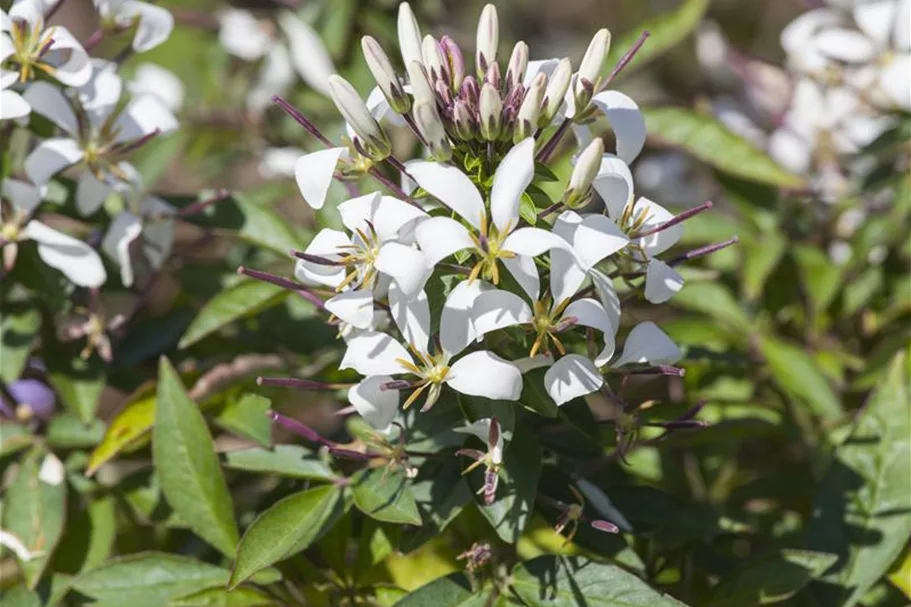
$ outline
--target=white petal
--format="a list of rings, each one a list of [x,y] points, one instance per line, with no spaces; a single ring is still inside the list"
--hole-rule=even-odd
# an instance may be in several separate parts
[[[474,243],[467,228],[457,221],[448,217],[433,217],[420,223],[415,230],[415,238],[418,245],[426,257],[426,261],[429,266],[434,266],[444,259],[461,250],[475,248]]]
[[[110,186],[97,180],[91,170],[86,170],[81,174],[77,183],[76,194],[76,207],[80,214],[84,216],[90,215],[96,212],[104,202],[107,197],[111,195],[114,191]]]
[[[411,355],[400,343],[387,334],[375,331],[364,331],[348,340],[346,353],[339,365],[339,369],[352,369],[364,376],[401,374],[406,371],[396,359],[413,362]]]
[[[366,378],[348,390],[348,400],[365,420],[375,429],[381,432],[386,432],[390,427],[399,407],[399,392],[395,390],[384,390],[380,387],[393,380],[389,375],[377,375]]]
[[[588,273],[576,256],[564,250],[554,249],[550,255],[551,265],[550,288],[553,301],[557,304],[573,296],[580,289]]]
[[[123,285],[128,287],[133,284],[134,276],[130,252],[131,245],[141,235],[143,228],[142,221],[139,217],[128,212],[122,212],[114,218],[102,242],[101,248],[108,257],[120,266],[121,272],[121,278]]]
[[[75,139],[57,138],[43,140],[27,157],[24,164],[25,171],[31,181],[36,184],[45,184],[55,175],[62,170],[82,160],[83,153]]]
[[[534,176],[534,153],[535,141],[533,137],[528,137],[513,147],[506,155],[501,162],[495,173],[490,196],[490,206],[492,221],[501,234],[516,228],[519,218],[519,206],[522,195],[531,182]]]
[[[322,209],[339,159],[346,148],[337,147],[306,154],[300,157],[296,162],[294,171],[297,184],[303,198],[312,209]]]
[[[599,170],[593,183],[593,187],[604,201],[609,216],[615,219],[620,217],[625,207],[633,200],[634,190],[633,176],[628,165],[619,157],[609,154],[604,154]]]
[[[614,336],[618,327],[612,325],[611,318],[599,301],[591,298],[582,298],[571,303],[564,312],[562,318],[575,317],[577,325],[592,328],[602,332],[604,344],[602,350],[594,360],[595,365],[600,366],[606,364],[614,354],[615,347]]]
[[[446,383],[460,393],[473,396],[478,396],[496,400],[516,401],[520,396],[523,384],[521,372],[516,366],[489,351],[480,351],[470,353],[456,361],[450,368]]]
[[[495,330],[518,325],[532,323],[533,313],[529,305],[519,296],[505,290],[495,290],[482,293],[476,300],[471,310],[471,315],[476,333],[479,338]]]
[[[247,61],[253,61],[263,56],[272,45],[273,41],[266,28],[253,14],[245,10],[229,8],[219,12],[216,18],[219,22],[219,40],[221,44],[229,53]]]
[[[44,59],[56,67],[53,76],[56,80],[67,86],[78,87],[86,83],[92,75],[92,64],[89,56],[76,38],[64,26],[51,26],[45,31],[54,42]]]
[[[818,50],[814,38],[822,28],[836,25],[842,20],[836,11],[828,9],[819,9],[806,12],[799,16],[783,29],[780,38],[781,45],[787,54],[789,61],[797,70],[814,71],[824,68],[826,64],[826,59]]]
[[[533,257],[540,255],[549,250],[557,248],[572,252],[571,246],[560,236],[542,228],[528,227],[516,230],[509,234],[501,246],[502,250],[512,252],[522,256]]]
[[[278,22],[288,39],[292,64],[300,76],[310,87],[324,95],[328,96],[329,92],[328,81],[329,77],[337,71],[323,42],[319,35],[308,25],[289,11],[282,11],[278,18]]]
[[[87,287],[97,287],[104,283],[106,275],[101,259],[95,251],[85,243],[72,237],[57,231],[38,221],[31,221],[25,227],[22,233],[24,237],[35,240],[38,244],[38,254],[46,264],[59,270],[72,282],[78,286]]]
[[[893,54],[886,64],[881,67],[879,83],[885,94],[896,107],[905,111],[911,110],[911,72],[911,53],[906,52]]]
[[[266,179],[270,179],[278,177],[289,177],[294,176],[294,168],[297,160],[305,153],[299,148],[288,146],[289,147],[277,147],[267,148],[262,154],[258,169],[260,176]]]
[[[457,213],[477,229],[481,229],[485,213],[483,201],[479,192],[467,175],[457,168],[450,165],[427,161],[415,161],[407,164],[408,171],[420,187]]]
[[[65,478],[66,471],[61,460],[52,453],[48,453],[43,459],[39,469],[38,478],[41,482],[55,486],[63,482]]]
[[[649,256],[659,255],[677,243],[682,236],[683,228],[682,224],[677,224],[652,235],[636,239],[636,244],[644,249]],[[641,230],[645,231],[662,225],[675,216],[660,205],[646,198],[642,197],[637,200],[633,213],[634,221],[641,216],[645,217]]]
[[[615,134],[617,145],[617,155],[627,163],[631,163],[640,153],[644,145],[647,133],[644,118],[637,105],[631,98],[624,94],[616,91],[605,91],[594,96],[592,101],[605,115]]]
[[[173,72],[153,63],[143,63],[138,66],[133,79],[128,85],[129,91],[134,95],[140,95],[149,94],[157,96],[172,112],[176,112],[182,105],[185,97],[185,89],[183,83]]]
[[[780,128],[771,135],[768,142],[769,153],[781,166],[796,174],[804,174],[810,169],[812,149],[806,140],[790,129]]]
[[[30,104],[17,92],[10,90],[0,90],[0,120],[8,120],[20,118],[28,115],[31,111]]]
[[[895,24],[897,2],[890,0],[859,3],[853,7],[853,17],[858,27],[881,48],[887,47]]]
[[[157,131],[161,134],[165,134],[175,131],[179,126],[176,118],[171,111],[157,96],[147,95],[134,98],[119,117],[116,124],[121,129],[116,138],[117,142],[128,142],[145,136]]]
[[[536,265],[533,258],[520,255],[513,258],[505,258],[500,260],[526,294],[528,294],[531,300],[537,300],[540,293],[540,280]]]
[[[898,0],[895,21],[895,29],[893,33],[893,46],[901,52],[906,52],[911,50],[911,0]]]
[[[120,101],[123,88],[123,82],[117,72],[119,66],[113,62],[95,58],[92,62],[92,69],[91,78],[77,90],[78,102],[87,113],[90,121],[94,127],[99,128],[110,115]],[[76,134],[75,130],[70,134]]]
[[[295,81],[295,75],[291,63],[291,59],[285,46],[275,43],[268,51],[252,86],[248,91],[246,97],[247,106],[251,109],[257,111],[262,111],[273,104],[272,98],[277,95],[281,96],[286,94]]]
[[[3,191],[3,196],[9,200],[15,208],[27,214],[32,214],[42,201],[46,193],[46,187],[38,187],[28,182],[9,178],[3,181],[2,187]]]
[[[151,267],[155,269],[160,268],[171,251],[175,237],[175,225],[173,220],[160,220],[145,223],[143,230],[143,251]],[[140,211],[144,216],[153,215],[170,214],[174,212],[174,208],[159,198],[148,196],[140,203]]]
[[[872,60],[875,56],[876,50],[869,38],[857,31],[838,28],[832,28],[819,33],[815,39],[816,47],[826,55],[837,60],[852,63],[859,63]]]
[[[648,264],[646,275],[645,288],[645,297],[649,302],[657,304],[666,302],[676,294],[683,287],[684,281],[681,275],[670,266],[662,261],[655,259],[651,259]]]
[[[138,17],[138,24],[132,45],[134,50],[138,52],[144,52],[156,47],[168,39],[174,25],[174,18],[168,10],[148,3],[132,0],[128,0],[123,5],[121,15],[132,17]]]
[[[369,290],[350,290],[339,294],[326,301],[325,306],[328,311],[343,321],[357,328],[366,329],[371,326],[374,316],[374,301],[373,292]]]
[[[640,363],[657,364],[672,364],[680,360],[682,354],[679,349],[664,332],[652,322],[646,321],[635,326],[627,337],[622,354],[611,366],[616,367],[628,364]]]
[[[395,242],[388,242],[381,247],[375,263],[376,269],[394,279],[404,294],[408,297],[413,297],[422,291],[427,280],[432,273],[432,267],[428,266],[425,255],[417,249]]]
[[[346,271],[344,267],[319,264],[298,259],[295,266],[295,277],[300,281],[306,284],[320,284],[334,288],[339,286],[346,276]],[[306,253],[326,258],[332,261],[339,260],[341,248],[350,245],[351,241],[345,233],[325,227],[312,240],[305,249]]]
[[[0,546],[4,546],[14,553],[19,560],[23,562],[27,562],[32,559],[35,555],[31,553],[22,541],[18,537],[11,533],[0,529]]]
[[[388,295],[390,313],[396,325],[407,343],[420,352],[427,352],[430,339],[431,318],[428,298],[425,292],[421,290],[416,296],[407,296],[394,282],[389,286]]]
[[[55,124],[68,134],[75,136],[78,132],[77,118],[70,102],[58,87],[43,81],[38,81],[31,84],[23,94],[23,98],[34,112],[43,116]]]
[[[589,273],[598,298],[609,318],[615,334],[620,322],[621,309],[620,300],[612,281],[608,276],[601,272],[593,269]]]
[[[586,357],[575,354],[568,354],[560,359],[545,372],[544,384],[547,392],[558,406],[574,399],[596,391],[603,385],[603,377],[593,362]]]
[[[626,235],[606,216],[598,214],[589,214],[581,216],[572,211],[566,211],[560,215],[554,225],[554,232],[570,243],[583,268],[587,270],[609,256],[626,247],[629,241]]]
[[[475,421],[465,426],[453,429],[455,432],[472,435],[482,441],[485,445],[489,445],[490,429],[493,418],[483,418]],[[494,464],[502,463],[502,455],[504,447],[504,434],[501,430],[497,437],[496,443],[490,451],[491,459]]]
[[[478,337],[472,319],[472,310],[478,297],[493,288],[490,284],[480,280],[469,281],[464,279],[448,295],[443,307],[440,324],[440,341],[443,351],[451,357],[459,353]]]
[[[540,60],[533,60],[528,62],[526,72],[523,80],[523,84],[526,88],[530,86],[538,73],[544,73],[549,78],[561,60],[553,57],[552,59]]]
[[[340,204],[338,208],[343,224],[350,230],[354,231],[358,229],[367,232],[371,226],[375,229],[380,240],[385,241],[394,239],[399,236],[399,231],[405,224],[419,218],[427,217],[426,213],[412,205],[390,196],[382,196],[378,192],[346,201]]]

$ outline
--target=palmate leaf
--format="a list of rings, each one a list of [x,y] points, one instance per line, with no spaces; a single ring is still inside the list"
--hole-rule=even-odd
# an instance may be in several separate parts
[[[807,533],[807,548],[839,555],[838,563],[810,588],[823,605],[854,605],[889,568],[907,544],[911,529],[911,492],[908,487],[911,476],[911,410],[909,406],[909,379],[908,356],[907,351],[893,358],[885,377],[858,418],[850,436],[838,447],[818,489]]]

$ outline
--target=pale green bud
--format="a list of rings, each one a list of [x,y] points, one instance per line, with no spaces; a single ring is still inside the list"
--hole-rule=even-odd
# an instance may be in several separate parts
[[[518,41],[514,47],[507,67],[506,78],[506,90],[508,91],[518,84],[522,83],[528,65],[529,49],[527,44],[522,41]]]
[[[399,6],[397,26],[399,42],[403,62],[406,66],[413,61],[422,62],[422,40],[419,26],[415,16],[410,6],[407,2],[402,2]]]
[[[569,58],[563,58],[551,74],[544,96],[540,126],[546,126],[550,124],[563,102],[571,80],[572,72],[571,64]]]
[[[499,28],[497,11],[495,5],[487,4],[482,11],[479,21],[476,42],[476,67],[478,74],[478,80],[482,79],[490,64],[496,60],[499,41]]]
[[[412,89],[412,93],[415,103],[419,101],[435,104],[435,94],[422,64],[412,60],[406,67]]]
[[[496,88],[489,83],[485,83],[481,89],[479,106],[480,112],[480,128],[482,137],[487,140],[494,141],[499,137],[502,125],[502,111],[503,109],[502,100]]]
[[[329,77],[329,90],[331,98],[344,119],[351,127],[360,140],[365,152],[374,160],[381,160],[387,157],[391,152],[391,144],[388,137],[351,84],[339,75],[335,74]]]
[[[372,36],[364,36],[361,41],[363,53],[368,66],[377,84],[393,110],[401,114],[407,113],[411,106],[411,99],[406,93],[385,52],[379,43]]]
[[[423,101],[416,101],[413,112],[416,126],[426,143],[434,160],[442,162],[448,161],[453,156],[447,133],[434,105]]]
[[[570,179],[564,198],[566,206],[570,208],[578,208],[585,205],[590,197],[592,184],[599,170],[604,152],[604,144],[602,138],[594,138],[579,156]]]
[[[540,113],[547,83],[547,76],[543,73],[538,73],[533,80],[529,87],[521,104],[517,115],[513,141],[517,143],[526,138],[534,135],[537,130]]]
[[[610,47],[611,37],[609,30],[602,28],[593,36],[580,65],[574,87],[574,93],[576,101],[576,107],[579,112],[585,109],[594,93],[594,88],[598,85],[602,68]]]

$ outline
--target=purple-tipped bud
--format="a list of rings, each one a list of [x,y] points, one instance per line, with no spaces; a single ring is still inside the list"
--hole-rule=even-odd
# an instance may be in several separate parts
[[[491,505],[495,500],[499,477],[497,471],[493,469],[488,469],[485,471],[484,480],[483,494],[485,505]]]
[[[440,43],[448,68],[450,76],[450,85],[453,92],[458,92],[465,77],[465,64],[463,55],[460,48],[454,40],[446,34],[441,38]]]
[[[8,384],[8,392],[14,403],[6,403],[2,395],[0,395],[0,412],[9,417],[14,417],[22,421],[33,419],[47,420],[54,412],[56,400],[54,393],[47,385],[36,379],[20,379]]]
[[[292,432],[301,436],[311,442],[321,445],[331,445],[332,443],[318,434],[315,430],[296,420],[273,411],[269,411],[268,415],[272,421]]]
[[[523,41],[518,41],[514,47],[507,67],[506,78],[506,89],[509,90],[522,83],[524,79],[528,64],[529,50],[528,45]]]
[[[497,62],[493,62],[489,67],[484,76],[484,83],[489,83],[496,89],[499,91],[501,83],[501,71]]]
[[[470,109],[476,111],[479,106],[480,92],[480,87],[475,77],[470,75],[465,77],[460,88],[459,97],[467,103]]]
[[[502,125],[502,115],[503,105],[499,93],[495,87],[489,83],[485,83],[481,89],[480,104],[479,108],[480,112],[480,129],[482,137],[489,141],[493,141],[497,140],[500,134]]]
[[[423,40],[422,47],[422,53],[424,66],[427,72],[430,82],[434,83],[438,80],[442,80],[448,83],[449,79],[447,71],[446,61],[439,43],[432,35],[426,35]]]
[[[362,41],[362,50],[368,66],[378,86],[383,93],[392,109],[399,113],[405,113],[410,110],[411,100],[406,94],[402,85],[381,45],[371,36],[363,36]]]
[[[477,135],[475,123],[470,110],[466,102],[460,99],[455,101],[453,108],[452,120],[456,134],[462,140],[470,140],[475,139]]]
[[[512,140],[516,143],[528,137],[533,136],[537,129],[548,77],[544,73],[538,73],[533,80],[525,94],[518,111]]]
[[[406,66],[412,89],[412,93],[415,103],[420,102],[436,105],[435,95],[425,70],[420,63],[413,61]]]
[[[395,390],[408,390],[413,387],[411,383],[405,380],[393,380],[380,385],[380,391]]]
[[[597,519],[590,521],[590,526],[595,529],[601,531],[609,533],[619,533],[619,528],[614,524],[604,520]]]
[[[491,64],[496,61],[499,41],[499,28],[497,11],[495,5],[487,4],[482,11],[479,21],[476,40],[476,65],[478,77],[482,78]]]

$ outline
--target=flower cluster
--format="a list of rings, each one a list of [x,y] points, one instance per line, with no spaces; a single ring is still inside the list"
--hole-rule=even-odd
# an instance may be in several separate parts
[[[52,179],[65,172],[75,183],[75,197],[78,214],[88,218],[104,207],[113,214],[103,238],[98,242],[103,253],[120,268],[122,282],[128,286],[134,281],[133,258],[139,252],[154,269],[160,267],[173,242],[172,207],[145,191],[139,172],[123,158],[154,136],[177,129],[176,111],[183,99],[182,85],[171,73],[149,63],[139,67],[134,81],[125,84],[117,72],[119,63],[128,53],[150,50],[168,38],[174,22],[167,10],[136,0],[95,0],[102,27],[82,44],[64,26],[47,24],[59,3],[42,0],[15,0],[8,12],[0,11],[0,102],[0,119],[6,141],[24,141],[25,157],[12,156],[12,169],[21,168],[21,177],[13,177],[7,172],[2,183],[3,209],[0,232],[5,270],[12,269],[21,241],[35,240],[40,258],[48,265],[61,271],[75,286],[98,287],[107,279],[104,264],[93,246],[56,229],[37,219]],[[90,57],[87,50],[97,44],[104,36],[134,31],[133,40],[117,62]]]
[[[409,4],[400,4],[398,26],[403,73],[398,72],[378,42],[369,36],[362,40],[363,53],[378,85],[364,101],[352,85],[336,74],[328,78],[329,93],[347,123],[348,136],[339,146],[329,141],[310,121],[279,97],[276,101],[327,148],[300,157],[295,172],[303,199],[316,209],[324,206],[331,181],[372,176],[391,193],[376,191],[342,202],[337,209],[346,230],[322,229],[303,251],[295,251],[297,284],[242,268],[244,273],[316,295],[332,292],[322,304],[338,325],[347,348],[339,366],[364,376],[348,390],[349,403],[378,431],[387,432],[404,409],[417,404],[426,412],[447,392],[505,402],[522,402],[529,382],[539,383],[555,407],[599,390],[612,397],[605,375],[644,372],[673,373],[682,352],[652,321],[638,322],[617,348],[622,302],[641,296],[652,304],[666,301],[682,288],[683,279],[673,266],[685,259],[717,249],[713,246],[666,262],[657,258],[680,239],[683,220],[711,206],[710,202],[677,216],[653,201],[636,196],[629,166],[645,145],[645,122],[633,99],[606,88],[639,46],[633,48],[609,76],[604,75],[611,34],[603,29],[595,35],[575,73],[568,58],[531,61],[526,43],[518,42],[501,68],[496,8],[488,4],[480,18],[473,75],[454,39],[422,36]],[[484,418],[464,429],[490,443],[488,453],[465,451],[486,468],[485,499],[492,501],[504,445],[495,419]],[[570,128],[580,145],[571,177],[555,201],[541,187],[558,180],[546,163]],[[425,156],[402,163],[394,154],[389,129],[411,129]],[[593,135],[599,116],[611,123],[617,153],[606,153],[604,139]],[[402,186],[385,176],[382,168],[399,172]],[[290,379],[271,382],[291,386],[303,381]]]

